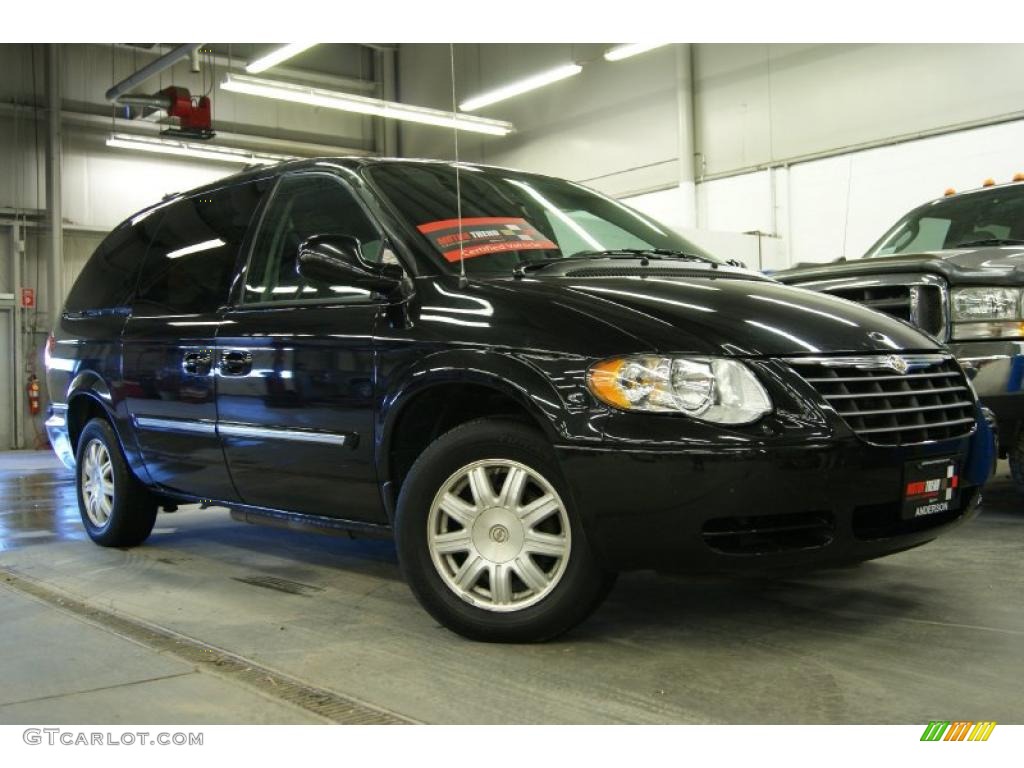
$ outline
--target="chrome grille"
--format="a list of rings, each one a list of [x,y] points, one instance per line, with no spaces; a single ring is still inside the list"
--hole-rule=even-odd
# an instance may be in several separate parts
[[[857,435],[869,443],[889,446],[913,444],[959,438],[971,433],[975,421],[974,398],[962,371],[952,358],[942,355],[881,355],[875,356],[820,358],[792,358],[787,361],[802,378],[811,385]]]
[[[947,288],[944,280],[934,275],[908,275],[900,274],[830,280],[804,284],[802,287],[810,288],[859,303],[869,308],[889,314],[913,324],[940,340],[947,340]]]

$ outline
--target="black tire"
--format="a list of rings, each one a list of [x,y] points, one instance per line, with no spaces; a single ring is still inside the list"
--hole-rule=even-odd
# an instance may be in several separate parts
[[[103,418],[94,418],[87,423],[80,436],[76,452],[76,487],[81,518],[88,535],[98,545],[110,547],[133,547],[145,542],[153,529],[158,509],[157,500],[135,476],[127,465],[118,439],[111,425]],[[99,444],[109,459],[110,471],[104,475],[112,480],[112,498],[109,504],[110,510],[105,520],[95,520],[100,514],[89,512],[85,486],[89,454],[94,444]],[[104,479],[105,488],[111,484]]]
[[[410,588],[423,607],[444,626],[468,638],[481,641],[526,643],[545,641],[562,634],[584,620],[602,602],[614,583],[615,575],[601,570],[588,545],[580,520],[550,445],[538,431],[511,420],[481,419],[457,427],[432,443],[415,462],[403,484],[397,506],[395,529],[400,564]],[[557,493],[569,524],[571,547],[549,592],[537,591],[537,601],[522,608],[500,612],[472,604],[446,583],[433,559],[428,542],[428,522],[435,497],[451,478],[472,463],[485,460],[503,460],[522,465],[545,480]]]
[[[1014,486],[1016,490],[1019,494],[1024,495],[1024,430],[1020,430],[1017,435],[1014,443],[1010,445],[1007,454],[1009,467]]]

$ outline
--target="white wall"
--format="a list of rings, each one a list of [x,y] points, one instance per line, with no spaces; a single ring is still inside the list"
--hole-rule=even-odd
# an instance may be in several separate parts
[[[517,130],[507,137],[481,137],[460,133],[460,158],[575,179],[613,195],[625,196],[680,183],[680,142],[685,140],[680,124],[680,86],[687,76],[688,59],[681,62],[682,46],[667,47],[618,63],[605,62],[601,56],[607,45],[456,45],[456,93],[458,100],[552,67],[576,61],[588,61],[581,74],[529,94],[482,109],[473,114],[511,121]],[[399,54],[399,94],[403,102],[451,110],[452,99],[449,49],[447,45],[402,45]],[[404,124],[400,133],[403,156],[452,158],[453,138],[449,130]]]
[[[1024,118],[1024,80],[1017,75],[1024,69],[1023,45],[896,44],[697,45],[695,61],[695,106],[698,160],[706,176],[865,143],[1014,113]]]
[[[765,259],[765,268],[782,268],[793,263],[827,261],[842,256],[852,259],[863,254],[901,215],[920,204],[942,195],[949,186],[961,190],[978,187],[989,176],[1000,183],[1010,181],[1016,173],[1024,171],[1024,121],[1016,121],[846,154],[768,171],[759,171],[698,184],[699,225],[706,230],[740,232],[755,230],[778,233],[782,238],[769,247],[779,251]],[[658,218],[659,206],[652,208],[646,198],[633,198],[628,202]]]

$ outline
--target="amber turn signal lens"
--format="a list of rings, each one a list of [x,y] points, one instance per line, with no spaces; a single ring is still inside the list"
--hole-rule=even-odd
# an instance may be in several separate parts
[[[619,378],[626,361],[622,359],[613,359],[598,363],[591,367],[588,373],[589,384],[592,392],[606,404],[621,408],[628,408],[630,403],[619,383]]]

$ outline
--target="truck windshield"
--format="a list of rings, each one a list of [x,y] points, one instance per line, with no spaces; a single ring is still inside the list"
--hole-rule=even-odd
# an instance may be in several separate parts
[[[455,270],[462,258],[467,273],[509,273],[519,266],[577,256],[653,250],[664,256],[677,254],[717,263],[717,259],[662,224],[618,202],[569,181],[471,165],[460,165],[461,228],[454,166],[447,164],[394,163],[370,166],[365,173],[373,184],[429,243],[430,247]]]
[[[905,253],[916,253],[988,245],[1003,245],[1024,244],[1024,183],[992,188],[935,201],[914,210],[901,219],[877,242],[865,254],[867,258]]]

